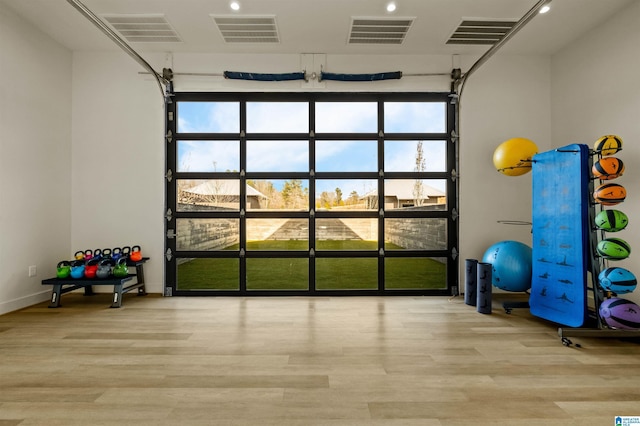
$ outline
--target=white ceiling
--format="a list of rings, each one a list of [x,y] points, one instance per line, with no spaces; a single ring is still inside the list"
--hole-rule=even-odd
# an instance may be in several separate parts
[[[395,0],[398,9],[392,14],[385,11],[386,0],[239,0],[242,8],[236,13],[229,8],[230,0],[83,0],[84,4],[98,16],[118,14],[163,14],[184,41],[177,43],[129,43],[140,54],[147,52],[234,53],[313,53],[338,54],[482,54],[489,46],[471,46],[447,45],[446,41],[463,18],[482,18],[519,20],[538,0]],[[598,25],[636,0],[553,0],[550,13],[537,16],[503,48],[503,52],[513,54],[552,54]],[[117,46],[112,42],[65,0],[0,0],[12,10],[69,49],[84,51],[117,50]],[[225,43],[210,15],[254,16],[259,15],[274,16],[278,27],[280,43],[233,44]],[[347,44],[352,17],[411,18],[415,19],[402,45]]]

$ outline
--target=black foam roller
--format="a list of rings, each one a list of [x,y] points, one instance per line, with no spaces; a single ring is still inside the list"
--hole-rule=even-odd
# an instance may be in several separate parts
[[[492,265],[489,263],[478,262],[477,267],[477,312],[485,314],[490,314],[492,310],[491,303],[492,305]]]
[[[465,259],[465,287],[464,300],[465,304],[472,306],[476,306],[477,298],[477,269],[478,261],[475,259]]]

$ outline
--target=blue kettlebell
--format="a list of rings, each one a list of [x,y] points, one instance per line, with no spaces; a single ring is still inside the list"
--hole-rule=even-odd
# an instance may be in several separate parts
[[[79,279],[84,277],[85,265],[84,261],[78,260],[77,260],[71,263],[70,277],[74,279]]]
[[[117,247],[115,247],[112,249],[112,253],[111,255],[112,259],[117,261],[121,256],[122,258],[122,252],[121,248]]]

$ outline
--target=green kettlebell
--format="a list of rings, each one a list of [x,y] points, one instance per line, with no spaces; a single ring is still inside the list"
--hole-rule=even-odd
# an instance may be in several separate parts
[[[112,272],[114,276],[119,278],[126,277],[128,274],[127,259],[125,258],[119,258],[116,263],[114,267]]]
[[[69,261],[62,261],[57,264],[57,278],[64,279],[69,277],[71,270],[71,265]]]

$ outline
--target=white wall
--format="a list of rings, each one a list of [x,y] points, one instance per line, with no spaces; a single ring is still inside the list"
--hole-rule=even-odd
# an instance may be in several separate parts
[[[71,227],[70,234],[72,250],[98,249],[137,245],[141,246],[143,255],[152,258],[145,268],[146,291],[161,293],[163,288],[164,152],[164,103],[159,87],[151,77],[138,74],[143,69],[123,52],[97,53],[75,52],[73,56],[72,192]]]
[[[490,245],[503,240],[516,240],[531,246],[531,226],[499,224],[498,220],[531,222],[531,174],[512,177],[497,172],[492,161],[494,150],[501,143],[511,138],[520,137],[532,140],[542,152],[549,149],[551,137],[549,102],[550,98],[550,62],[547,56],[508,56],[496,55],[469,77],[462,92],[460,123],[461,134],[460,151],[460,201],[461,219],[460,224],[461,268],[465,258],[480,259]]]
[[[0,3],[0,182],[2,205],[0,212],[0,314],[21,308],[48,299],[51,288],[42,286],[40,281],[55,275],[57,261],[68,258],[70,247],[71,151],[71,53],[28,24]],[[37,266],[37,276],[28,278],[28,268],[31,264]]]
[[[622,238],[629,242],[632,248],[631,256],[624,261],[610,262],[610,266],[622,266],[640,277],[640,264],[637,260],[640,252],[640,194],[638,188],[640,177],[640,82],[636,73],[640,66],[640,54],[638,48],[640,44],[640,2],[632,2],[630,6],[599,27],[593,29],[582,38],[553,56],[551,63],[552,77],[552,96],[551,101],[553,146],[560,146],[576,142],[592,145],[598,137],[608,134],[619,134],[624,140],[623,150],[615,156],[624,161],[626,169],[624,175],[614,182],[624,185],[628,194],[625,202],[613,208],[623,211],[630,217],[627,229],[609,236]],[[623,297],[640,304],[640,289]]]

